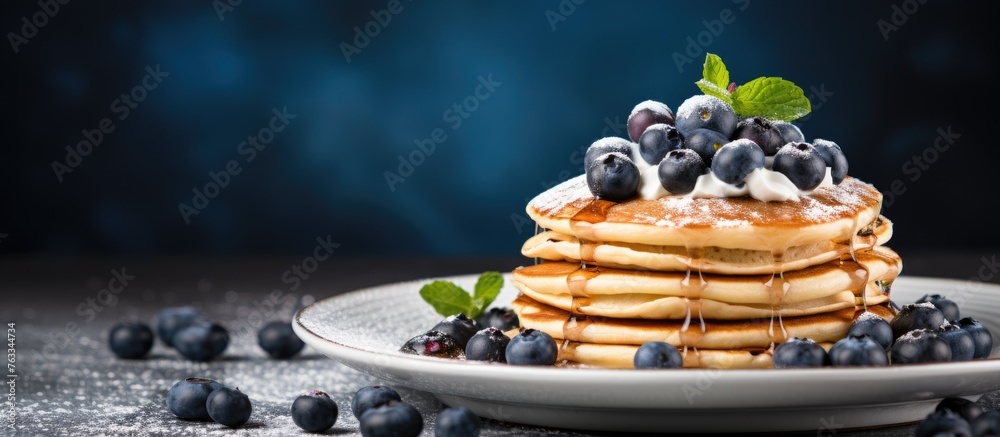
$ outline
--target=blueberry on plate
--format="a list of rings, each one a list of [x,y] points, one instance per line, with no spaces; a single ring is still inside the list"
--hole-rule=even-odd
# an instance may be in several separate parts
[[[502,331],[505,331],[519,327],[519,319],[515,312],[510,308],[492,307],[476,318],[477,323],[483,328],[494,327]]]
[[[1000,410],[994,410],[983,413],[970,423],[971,428],[974,436],[979,437],[1000,437]]]
[[[885,366],[889,365],[889,360],[885,349],[878,343],[870,337],[866,335],[850,335],[836,342],[829,350],[830,363],[834,366]]]
[[[964,330],[968,331],[972,336],[975,346],[975,351],[973,355],[974,359],[988,358],[992,350],[993,343],[991,334],[989,330],[977,320],[972,318],[967,317],[959,320],[958,325]]]
[[[481,419],[469,409],[465,407],[457,407],[453,408],[445,408],[438,412],[435,420],[434,433],[435,437],[475,437],[479,435],[482,424]]]
[[[367,410],[387,403],[390,401],[402,401],[400,394],[390,387],[377,385],[364,387],[358,390],[354,395],[352,399],[351,408],[353,414],[357,419]]]
[[[635,369],[654,369],[681,368],[683,365],[683,357],[675,346],[669,343],[658,341],[651,341],[645,343],[638,348],[633,359],[633,364]]]
[[[906,304],[899,311],[890,322],[892,329],[894,338],[898,338],[903,335],[911,331],[919,329],[934,330],[939,329],[945,320],[942,312],[929,302],[924,303]]]
[[[894,338],[892,329],[890,325],[886,320],[874,313],[866,311],[857,317],[853,322],[848,331],[848,336],[867,335],[886,350],[889,348]]]
[[[118,323],[109,331],[109,346],[113,353],[120,358],[129,359],[143,358],[152,348],[154,340],[154,335],[151,329],[147,325],[140,323]]]
[[[247,395],[243,393],[237,388],[222,387],[212,392],[208,397],[206,401],[206,408],[212,420],[223,425],[230,427],[237,427],[242,425],[248,421],[252,412],[252,405]]]
[[[482,329],[476,321],[467,317],[463,312],[456,315],[450,316],[437,323],[430,331],[438,331],[451,336],[464,348],[470,338]]]
[[[839,145],[831,141],[820,139],[814,139],[812,143],[815,149],[819,152],[827,167],[830,167],[832,180],[833,184],[840,184],[846,176],[848,171],[848,164],[847,159]]]
[[[928,416],[918,424],[914,432],[914,437],[936,437],[941,436],[964,437],[974,437],[969,424],[965,419],[950,411],[936,411]]]
[[[216,390],[225,387],[212,379],[198,378],[188,378],[176,382],[168,391],[166,402],[169,411],[177,417],[184,420],[208,421],[212,419],[207,411],[206,402],[210,394]]]
[[[503,332],[493,326],[480,331],[470,339],[465,349],[466,359],[472,361],[486,361],[491,362],[506,363],[506,349],[510,340]]]
[[[983,413],[983,409],[976,403],[960,397],[950,397],[942,400],[937,406],[935,410],[936,411],[948,410],[960,416],[971,423],[979,416]]]
[[[632,157],[632,144],[629,140],[617,137],[605,137],[594,142],[589,146],[585,154],[584,163],[584,170],[589,169],[597,157],[609,153],[619,153],[627,157]]]
[[[726,183],[736,185],[742,184],[745,178],[754,170],[764,168],[765,156],[763,151],[755,142],[744,139],[740,139],[725,144],[716,152],[711,164],[711,170],[719,180]]]
[[[972,360],[975,352],[975,343],[970,333],[956,325],[951,324],[946,322],[940,331],[935,334],[947,342],[952,352],[952,357],[951,361],[967,361]]]
[[[710,165],[717,150],[729,142],[729,139],[722,134],[711,129],[696,129],[684,137],[684,147],[695,151],[707,165]]]
[[[785,121],[772,121],[771,124],[779,133],[782,139],[782,145],[791,142],[804,142],[805,140],[804,136],[801,130],[795,125]]]
[[[896,339],[890,350],[890,360],[892,365],[903,364],[938,362],[949,362],[952,358],[951,349],[947,342],[931,331],[926,329],[915,329]]]
[[[774,350],[772,358],[773,368],[819,367],[830,364],[830,359],[826,350],[812,340],[807,338],[798,338],[797,337],[788,340],[778,345]]]
[[[272,321],[261,328],[258,332],[258,344],[270,357],[278,359],[286,359],[292,357],[302,350],[305,344],[294,332],[290,323],[279,321]]]
[[[678,108],[676,115],[675,125],[682,135],[686,136],[697,129],[704,128],[710,129],[720,133],[727,138],[732,138],[739,120],[732,108],[729,104],[716,97],[705,95],[695,95],[685,100]]]
[[[916,301],[916,303],[921,303],[928,302],[941,311],[946,321],[953,323],[957,323],[960,318],[960,312],[958,304],[951,300],[939,294],[926,294]]]
[[[611,152],[597,157],[586,171],[587,184],[592,194],[597,198],[614,202],[620,202],[633,197],[638,189],[640,178],[637,166],[628,156],[621,153]]]
[[[294,423],[303,430],[310,432],[323,432],[334,426],[338,416],[338,408],[336,403],[323,391],[314,390],[296,398],[291,405],[291,415]]]
[[[555,364],[558,354],[558,347],[554,339],[548,333],[533,329],[524,329],[520,333],[513,337],[507,346],[505,353],[506,359],[509,364],[520,365],[534,365],[547,366]]]
[[[783,174],[799,189],[805,191],[814,189],[821,184],[826,174],[826,166],[821,156],[811,144],[803,142],[795,142],[784,145],[776,152],[772,166],[772,170]]]
[[[221,354],[229,344],[230,338],[226,329],[217,323],[199,322],[182,329],[176,333],[173,339],[175,348],[182,356],[193,361],[209,361]]]
[[[700,155],[692,149],[677,149],[669,152],[658,165],[657,174],[661,184],[670,194],[687,194],[694,190],[698,178],[707,172],[708,168]]]
[[[627,120],[626,125],[629,138],[633,141],[637,141],[647,129],[650,126],[657,124],[663,124],[674,125],[675,120],[673,112],[667,105],[657,101],[647,100],[636,105],[632,110]]]
[[[748,139],[754,142],[762,149],[767,156],[775,155],[781,147],[786,144],[779,130],[768,120],[762,117],[753,117],[739,122],[732,139]]]
[[[163,343],[169,346],[173,347],[173,337],[179,330],[196,322],[202,322],[207,320],[204,317],[196,308],[189,306],[181,306],[179,307],[170,307],[162,309],[156,316],[155,325],[157,334]]]
[[[423,418],[412,405],[399,401],[389,401],[388,403],[367,410],[359,417],[361,434],[365,437],[407,437],[418,436],[423,428]]]
[[[439,331],[432,330],[414,337],[410,339],[400,348],[400,352],[410,354],[443,358],[456,358],[461,357],[464,353],[464,349],[460,343],[452,336]]]
[[[666,124],[655,124],[646,129],[638,141],[640,154],[643,160],[650,165],[655,165],[659,163],[668,152],[679,149],[683,146],[684,139],[674,126]]]

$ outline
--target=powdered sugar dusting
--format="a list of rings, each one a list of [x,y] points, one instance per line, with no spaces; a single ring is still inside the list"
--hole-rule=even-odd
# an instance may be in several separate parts
[[[640,111],[646,109],[650,110],[655,113],[666,114],[672,114],[672,112],[666,104],[659,102],[651,100],[646,100],[636,105],[630,113],[629,118],[630,118]]]
[[[586,175],[582,174],[541,193],[529,202],[529,206],[534,209],[543,214],[548,214],[557,212],[573,202],[583,199],[594,198],[586,184]]]
[[[705,95],[696,95],[687,99],[678,107],[678,111],[676,115],[678,119],[685,119],[693,117],[700,117],[700,114],[695,113],[694,108],[707,107],[710,111],[715,112],[727,111],[731,110],[728,104],[716,97]]]
[[[857,316],[854,322],[864,322],[875,319],[883,319],[878,315],[870,311],[866,311]]]

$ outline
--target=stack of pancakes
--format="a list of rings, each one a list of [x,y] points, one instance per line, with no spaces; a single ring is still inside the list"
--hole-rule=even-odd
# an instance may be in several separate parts
[[[889,306],[889,286],[902,267],[898,255],[882,245],[892,236],[892,223],[880,214],[882,194],[870,185],[849,176],[839,185],[822,187],[796,201],[764,202],[749,197],[695,198],[671,195],[655,200],[634,199],[619,203],[594,199],[582,174],[541,194],[528,203],[527,211],[540,230],[522,246],[523,255],[537,259],[536,265],[517,268],[511,275],[521,293],[513,304],[523,327],[543,330],[558,341],[561,362],[615,368],[631,368],[637,347],[649,341],[666,341],[681,349],[685,367],[738,368],[770,367],[773,346],[793,337],[808,338],[827,346],[844,337],[853,320],[865,310],[888,319],[895,313]]]

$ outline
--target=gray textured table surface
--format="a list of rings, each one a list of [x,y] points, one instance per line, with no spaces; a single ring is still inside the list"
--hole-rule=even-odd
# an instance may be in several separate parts
[[[269,360],[256,344],[254,309],[275,318],[289,319],[298,305],[359,288],[397,281],[494,270],[507,271],[526,261],[515,257],[491,259],[331,259],[324,262],[295,290],[281,280],[285,271],[303,259],[266,258],[238,259],[175,258],[171,259],[0,259],[0,322],[15,324],[17,366],[13,386],[3,390],[15,393],[15,430],[9,429],[9,402],[5,402],[1,435],[299,435],[288,413],[292,399],[312,388],[330,392],[341,412],[331,435],[356,435],[358,423],[348,410],[351,397],[358,388],[379,382],[325,357],[309,347],[293,360]],[[119,319],[137,319],[148,323],[161,307],[184,304],[195,305],[229,328],[233,339],[223,358],[207,363],[191,363],[157,341],[149,357],[141,360],[119,360],[106,348],[107,329]],[[208,377],[239,388],[250,395],[254,409],[250,422],[240,429],[230,429],[217,424],[176,420],[165,408],[166,391],[176,380],[192,376]],[[976,280],[985,254],[903,254],[905,274]],[[597,433],[529,427],[485,419],[482,435],[608,435]],[[431,394],[399,388],[404,399],[416,405],[425,419],[424,435],[433,435],[433,417],[441,406]],[[825,429],[803,435],[897,436],[912,435],[913,425],[873,430]],[[101,291],[115,274],[132,276],[122,291],[112,296]],[[979,401],[988,411],[1000,407],[1000,392],[992,392]],[[278,304],[268,305],[266,296],[274,290],[282,290]],[[1000,282],[998,276],[981,280]]]

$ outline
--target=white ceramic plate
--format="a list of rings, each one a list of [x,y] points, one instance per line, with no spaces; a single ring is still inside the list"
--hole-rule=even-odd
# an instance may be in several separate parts
[[[418,295],[419,288],[430,280],[423,280],[372,287],[322,300],[301,310],[295,317],[294,330],[307,344],[350,367],[382,379],[389,383],[434,393],[444,404],[469,407],[482,417],[531,425],[605,431],[677,432],[828,431],[905,423],[923,420],[941,398],[953,396],[977,397],[983,393],[1000,389],[1000,360],[996,348],[991,359],[967,362],[911,365],[880,368],[850,368],[730,370],[676,369],[657,371],[620,370],[585,368],[530,367],[430,358],[402,354],[396,351],[409,338],[423,332],[442,319]],[[913,302],[925,294],[942,294],[958,302],[963,315],[979,319],[996,336],[1000,331],[1000,286],[978,282],[900,276],[892,285],[893,301],[902,304]],[[505,287],[493,306],[508,306],[517,293],[506,276]],[[471,290],[478,276],[468,275],[443,278]]]

